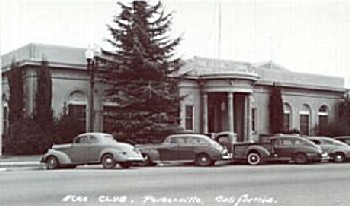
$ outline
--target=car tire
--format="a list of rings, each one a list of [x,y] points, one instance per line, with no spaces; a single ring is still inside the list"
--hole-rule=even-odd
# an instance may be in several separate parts
[[[308,159],[306,155],[303,153],[298,153],[294,155],[294,162],[297,164],[304,164],[308,163]]]
[[[132,163],[130,162],[120,162],[119,164],[122,168],[126,169],[131,167]]]
[[[209,155],[204,153],[201,153],[196,156],[195,164],[198,166],[211,166],[215,164],[215,160],[214,162]]]
[[[261,155],[257,152],[250,152],[247,157],[247,161],[249,165],[259,165],[263,163]]]
[[[57,157],[53,156],[48,156],[50,157],[47,157],[45,164],[46,165],[46,169],[55,169],[59,168],[59,164],[60,165],[58,160]]]
[[[343,163],[345,160],[345,155],[342,153],[335,153],[333,157],[333,161],[336,163]]]
[[[115,168],[116,164],[116,162],[112,154],[107,154],[103,155],[103,156],[101,161],[104,169],[111,169]]]

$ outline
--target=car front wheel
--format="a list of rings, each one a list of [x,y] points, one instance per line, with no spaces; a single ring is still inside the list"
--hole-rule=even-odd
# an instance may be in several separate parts
[[[46,161],[46,168],[49,169],[57,169],[59,166],[59,162],[57,158],[58,157],[53,156],[49,156]]]
[[[116,162],[112,154],[105,154],[102,158],[102,164],[104,169],[111,169],[115,168],[116,164]]]
[[[200,153],[202,154],[198,154],[196,158],[195,164],[198,166],[210,166],[214,165],[215,162],[211,159],[209,155],[204,153]]]
[[[341,163],[345,161],[345,157],[344,154],[340,153],[336,153],[334,156],[334,162],[339,163]]]
[[[259,153],[255,152],[252,152],[248,154],[247,160],[249,165],[257,165],[262,164],[262,159]]]

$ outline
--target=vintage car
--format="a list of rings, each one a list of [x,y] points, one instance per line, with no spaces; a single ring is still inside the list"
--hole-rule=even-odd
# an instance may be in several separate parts
[[[40,161],[45,163],[47,169],[53,169],[61,167],[74,167],[78,165],[91,164],[102,164],[104,169],[113,169],[117,164],[126,169],[136,162],[142,162],[144,160],[140,152],[130,144],[117,142],[111,134],[99,133],[83,133],[74,138],[72,144],[63,144],[53,145],[43,157]]]
[[[136,146],[141,152],[146,160],[145,161],[145,165],[156,165],[157,163],[176,162],[181,162],[185,163],[187,162],[194,163],[198,166],[210,166],[214,165],[216,161],[227,159],[227,149],[225,149],[219,144],[205,135],[197,134],[192,134],[174,134],[167,137],[165,139],[162,143],[158,144],[144,145],[140,145]]]
[[[315,143],[315,144],[320,146],[324,152],[327,152],[329,156],[331,161],[333,161],[337,163],[340,163],[350,159],[350,146],[340,141],[327,137],[318,137],[312,136],[314,137],[308,137],[308,139]]]

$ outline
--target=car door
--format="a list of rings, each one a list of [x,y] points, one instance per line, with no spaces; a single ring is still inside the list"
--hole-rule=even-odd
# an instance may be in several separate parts
[[[177,137],[171,137],[170,140],[171,141],[165,142],[158,148],[159,157],[161,161],[174,161],[178,159],[177,155],[177,151],[178,141]]]
[[[71,150],[69,155],[74,163],[85,163],[90,162],[91,155],[90,154],[89,148],[90,144],[89,137],[88,135],[84,135],[79,137],[73,142]]]
[[[90,135],[89,136],[89,146],[87,146],[88,153],[87,158],[88,162],[94,163],[99,162],[100,155],[102,151],[106,146],[100,143],[101,139],[96,136],[92,134]]]
[[[194,137],[181,137],[183,138],[179,138],[177,150],[178,159],[182,161],[193,161],[194,159],[194,148],[197,144],[198,146],[198,140]]]
[[[282,138],[278,138],[273,141],[273,147],[274,151],[277,156],[277,157],[282,158],[289,158],[292,156],[293,152],[293,147],[294,149],[293,142],[291,139]]]

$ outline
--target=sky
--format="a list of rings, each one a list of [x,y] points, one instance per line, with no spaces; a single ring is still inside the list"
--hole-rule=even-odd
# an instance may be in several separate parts
[[[182,36],[182,41],[176,52],[178,56],[188,60],[194,56],[257,63],[272,61],[292,71],[342,77],[345,77],[345,87],[350,88],[350,1],[344,0],[286,0],[282,1],[276,0],[162,0],[166,12],[173,12],[173,22],[170,35],[173,37]],[[110,37],[106,25],[112,23],[113,17],[121,11],[114,0],[0,0],[0,53],[4,54],[29,43],[39,43],[86,48],[90,45],[97,44],[106,49],[111,49],[105,39]],[[130,0],[120,2],[127,3],[131,1]]]

